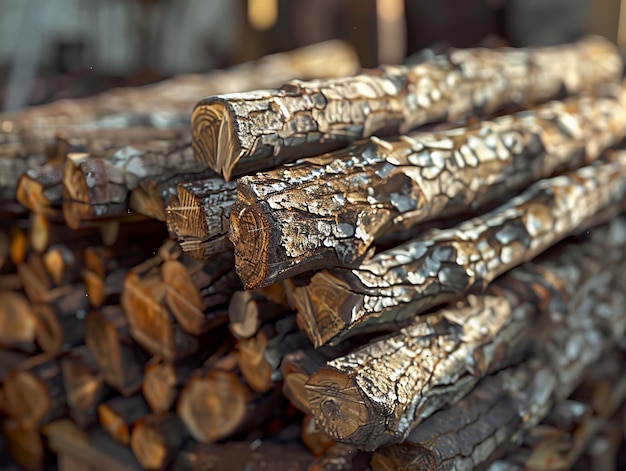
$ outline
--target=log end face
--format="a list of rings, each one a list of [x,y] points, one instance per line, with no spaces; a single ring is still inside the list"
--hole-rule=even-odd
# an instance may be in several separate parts
[[[233,204],[231,211],[229,237],[235,249],[236,267],[236,272],[241,279],[246,289],[253,289],[271,284],[271,280],[267,280],[268,270],[269,227],[270,223],[256,205],[245,204],[239,200]]]
[[[229,180],[235,165],[239,160],[241,153],[236,143],[233,126],[234,117],[231,116],[224,100],[217,97],[214,97],[203,101],[196,105],[191,117],[192,129],[192,142],[196,159],[224,177],[225,180]]]
[[[306,384],[307,395],[313,417],[322,430],[335,440],[352,444],[368,449],[378,446],[377,440],[384,430],[384,417],[373,417],[368,413],[367,400],[360,392],[358,387],[349,376],[334,369],[323,368],[312,374]]]

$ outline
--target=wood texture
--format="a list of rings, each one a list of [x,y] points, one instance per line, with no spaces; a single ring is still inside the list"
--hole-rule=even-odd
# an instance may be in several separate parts
[[[306,271],[324,268],[356,266],[366,257],[370,248],[386,234],[412,229],[425,222],[478,211],[513,195],[533,182],[568,169],[575,169],[598,158],[605,149],[620,142],[626,134],[626,90],[616,85],[599,94],[552,102],[534,109],[470,125],[437,132],[416,132],[390,142],[374,138],[328,155],[304,160],[291,166],[240,178],[237,182],[237,200],[231,210],[231,239],[234,244],[238,273],[247,288],[263,286]]]
[[[35,351],[35,342],[37,326],[37,321],[31,305],[24,295],[18,291],[6,290],[0,290],[0,345],[5,348],[16,348],[31,353]]]
[[[130,441],[132,426],[140,419],[149,415],[150,411],[146,402],[141,395],[136,395],[129,397],[118,396],[98,405],[97,411],[99,424],[113,439],[125,445],[129,445]]]
[[[149,415],[139,420],[133,427],[131,438],[131,448],[138,461],[147,470],[159,470],[168,468],[188,436],[187,430],[176,414],[163,414],[161,415]]]
[[[619,79],[622,66],[614,46],[599,38],[588,38],[577,43],[555,47],[531,49],[479,49],[453,50],[412,67],[386,66],[354,77],[313,81],[293,81],[286,83],[278,90],[265,90],[207,98],[196,105],[192,117],[193,142],[197,158],[229,180],[231,175],[269,168],[283,162],[339,148],[356,139],[402,133],[427,123],[447,120],[451,122],[472,113],[490,113],[510,104],[524,105],[553,98],[565,89],[568,94],[578,93],[583,89]]]
[[[612,162],[585,167],[570,173],[535,183],[525,191],[489,213],[466,221],[451,229],[430,231],[420,237],[395,248],[375,255],[361,264],[357,269],[333,272],[323,271],[315,275],[307,287],[297,289],[295,294],[300,322],[315,345],[319,346],[353,329],[410,317],[442,303],[452,301],[471,291],[486,287],[491,281],[509,269],[533,258],[571,233],[610,218],[617,214],[626,201],[626,154],[618,153]]]

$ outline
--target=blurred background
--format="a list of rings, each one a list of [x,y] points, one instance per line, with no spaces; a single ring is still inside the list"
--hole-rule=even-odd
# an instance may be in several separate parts
[[[622,45],[626,44],[626,1],[614,0],[218,0],[0,0],[0,106],[7,111],[60,98],[84,96],[115,86],[147,84],[179,73],[208,71],[331,38],[341,38],[353,44],[364,67],[419,59],[423,48],[439,50],[449,46],[546,45],[566,42],[588,33],[600,34]]]

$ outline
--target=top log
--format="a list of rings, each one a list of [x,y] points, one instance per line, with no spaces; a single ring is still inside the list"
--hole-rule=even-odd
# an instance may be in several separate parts
[[[196,157],[228,180],[231,176],[270,167],[297,158],[318,154],[345,146],[350,141],[375,135],[381,136],[406,132],[423,124],[441,121],[453,122],[467,115],[491,113],[508,105],[523,106],[547,100],[563,93],[574,94],[592,88],[601,83],[620,79],[622,64],[616,48],[607,41],[598,37],[589,37],[576,43],[553,47],[518,49],[477,49],[454,50],[411,67],[399,66],[386,66],[351,77],[323,80],[286,82],[280,89],[208,97],[197,104],[192,115],[193,140]]]

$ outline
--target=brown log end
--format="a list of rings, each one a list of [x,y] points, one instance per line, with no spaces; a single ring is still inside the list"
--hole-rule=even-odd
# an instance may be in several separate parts
[[[142,396],[139,395],[130,397],[123,397],[119,396],[103,403],[99,404],[97,410],[99,423],[108,434],[115,440],[125,445],[130,444],[131,432],[132,426],[140,419],[148,415],[149,411],[147,404]]]
[[[2,423],[2,433],[5,441],[5,445],[11,457],[20,468],[27,471],[38,471],[44,468],[46,454],[42,439],[40,434],[38,428],[22,428],[19,423],[10,419],[5,419]]]
[[[81,225],[81,220],[89,215],[89,193],[88,186],[83,173],[80,168],[80,162],[74,163],[71,158],[65,163],[63,178],[63,201],[62,208],[64,217],[66,222],[69,227],[75,230],[79,229]]]
[[[213,98],[209,101],[201,102],[194,108],[191,119],[192,129],[192,141],[196,159],[203,163],[216,172],[223,175],[224,179],[228,181],[235,165],[239,160],[242,154],[235,138],[233,126],[235,125],[224,101],[218,98]]]
[[[26,173],[20,177],[16,191],[16,198],[18,202],[33,212],[48,216],[54,213],[51,208],[51,202],[44,194],[44,189],[42,185],[28,176]]]
[[[335,370],[324,368],[312,374],[306,384],[307,395],[312,414],[320,428],[332,438],[338,441],[346,441],[357,432],[360,433],[371,426],[368,410],[359,389],[347,375]]]
[[[174,366],[170,363],[159,363],[146,366],[144,373],[144,377],[142,385],[142,393],[151,410],[156,413],[163,413],[168,411],[173,404],[176,398],[177,375]]]
[[[21,428],[28,429],[36,428],[46,415],[51,407],[50,396],[46,383],[29,371],[14,370],[5,378],[4,387],[7,414],[17,422]]]
[[[235,431],[245,418],[249,393],[234,373],[227,371],[219,371],[213,370],[202,376],[195,376],[190,379],[181,393],[178,403],[177,411],[192,436],[197,440],[204,443],[213,442],[227,436]]]
[[[202,334],[206,319],[203,313],[204,306],[200,292],[195,286],[183,264],[176,260],[166,260],[163,264],[161,271],[163,282],[167,284],[167,290],[165,299],[173,315],[184,330],[193,334]]]
[[[91,424],[95,417],[96,406],[102,399],[104,392],[104,380],[97,367],[92,356],[87,347],[83,346],[74,349],[60,360],[64,388],[66,392],[68,405],[72,417],[80,426],[85,427]]]
[[[249,204],[244,200],[245,196],[239,193],[238,199],[231,208],[230,227],[229,237],[234,247],[236,262],[236,271],[246,289],[252,289],[272,284],[267,280],[269,268],[268,263],[268,250],[270,242],[270,223],[260,209],[259,205]]]
[[[11,260],[14,265],[17,265],[25,260],[27,252],[28,246],[28,240],[24,231],[13,225],[10,232],[9,254]]]
[[[183,425],[178,417],[174,414],[165,414],[163,415],[150,415],[143,418],[136,422],[133,428],[130,442],[132,451],[139,462],[145,469],[154,470],[158,470],[167,468],[177,453],[188,435]]]
[[[239,340],[237,344],[238,348],[238,363],[241,373],[248,384],[254,391],[263,392],[269,391],[272,385],[272,369],[265,359],[264,354],[267,347],[268,339],[264,332],[259,332],[254,338]]]
[[[47,304],[34,304],[33,311],[37,322],[36,333],[36,339],[39,346],[44,352],[53,356],[60,354],[63,342],[63,331],[53,307]]]
[[[85,269],[83,272],[83,281],[85,285],[86,292],[90,305],[95,308],[100,307],[104,302],[106,296],[104,279],[102,278],[92,271]]]
[[[34,343],[36,336],[36,320],[30,305],[27,300],[21,293],[13,291],[0,291],[0,345],[7,347],[12,347],[24,349],[28,351],[34,351]]]
[[[154,182],[150,182],[145,185],[146,188],[138,187],[131,191],[129,198],[129,208],[136,213],[161,221],[165,221],[166,217],[166,210],[163,198]]]
[[[229,329],[234,336],[239,339],[246,339],[255,335],[260,326],[258,303],[254,301],[258,298],[252,291],[236,291],[232,296],[229,305],[228,313],[229,317]]]
[[[191,237],[197,239],[205,238],[208,230],[207,223],[198,198],[184,187],[184,185],[178,185],[177,190],[177,196],[172,197],[167,205],[166,211],[167,215],[166,220],[171,226],[178,237]]]

